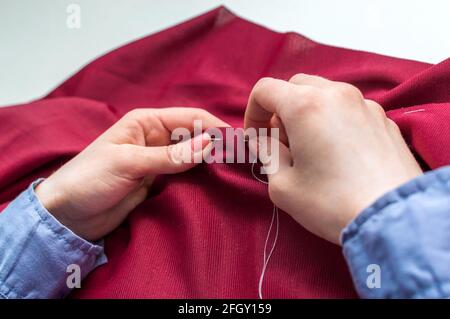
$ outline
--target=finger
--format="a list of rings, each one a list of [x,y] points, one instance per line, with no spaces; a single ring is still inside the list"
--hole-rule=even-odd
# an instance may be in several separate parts
[[[279,164],[280,168],[279,172],[284,172],[293,167],[293,159],[290,150],[287,145],[283,144],[284,143],[279,143],[279,148],[280,146],[279,153]]]
[[[285,145],[289,146],[288,136],[287,135],[286,130],[283,123],[277,114],[274,114],[271,119],[270,122],[270,127],[273,128],[277,128],[279,131],[279,138],[280,142],[284,143]]]
[[[288,147],[280,142],[279,157],[278,159],[279,163],[279,167],[275,170],[271,169],[267,170],[265,165],[263,167],[268,176],[269,188],[274,188],[270,186],[277,186],[278,188],[285,188],[286,185],[279,185],[277,184],[284,183],[290,179],[292,175],[292,165],[293,163],[292,156]],[[273,165],[273,163],[270,164]],[[284,186],[280,187],[279,186]]]
[[[269,128],[271,119],[274,113],[281,117],[280,111],[283,105],[283,101],[287,99],[292,90],[293,85],[285,81],[271,78],[263,78],[258,81],[252,90],[248,102],[244,118],[244,128]]]
[[[277,139],[269,137],[261,137],[257,138],[253,138],[248,142],[249,146],[250,152],[255,155],[262,164],[263,164],[261,174],[274,175],[281,171],[284,171],[289,168],[293,166],[293,160],[289,148],[283,143],[282,143]]]
[[[170,107],[172,108],[150,109],[140,109],[134,110],[135,116],[143,120],[142,124],[151,123],[151,121],[145,121],[145,119],[156,117],[167,131],[172,132],[174,129],[182,127],[188,129],[191,133],[194,129],[194,121],[201,121],[202,127],[205,129],[212,127],[229,127],[230,125],[212,114],[202,109],[198,108],[176,107]]]
[[[290,83],[295,84],[301,86],[309,86],[309,87],[321,90],[336,90],[347,96],[358,97],[356,98],[360,99],[364,98],[362,94],[358,88],[351,84],[343,82],[329,80],[325,78],[319,76],[311,75],[301,73],[293,76],[289,81]]]
[[[147,188],[151,186],[155,178],[155,175],[149,175],[147,176],[146,176],[142,179],[141,186],[146,186]]]
[[[322,77],[318,76],[299,73],[300,74],[296,74],[290,78],[289,82],[293,84],[300,85],[306,85],[313,86],[319,88],[328,88],[336,82],[331,81]]]
[[[275,113],[278,116],[282,123],[287,136],[292,136],[292,134],[298,130],[299,126],[298,120],[302,120],[303,116],[301,115],[308,105],[313,105],[318,102],[316,101],[319,93],[319,89],[309,86],[300,86],[281,80],[269,78],[263,78],[255,85],[250,95],[248,105],[245,113],[244,124],[244,128],[270,128],[271,122]],[[290,146],[296,141],[289,141]]]
[[[259,139],[259,146],[262,152],[260,152],[260,160],[263,165],[263,170],[269,177],[277,174],[284,171],[292,166],[292,157],[289,148],[278,140],[273,138],[266,139]]]
[[[382,118],[386,118],[386,114],[385,111],[382,106],[375,102],[375,101],[367,99],[365,99],[365,103],[369,111],[376,115],[381,117]]]
[[[193,133],[195,125],[199,125],[199,129],[205,130],[211,127],[230,127],[228,124],[205,110],[196,108],[172,107],[170,108],[155,109],[149,108],[135,109],[129,112],[103,135],[103,139],[107,139],[117,144],[125,144],[130,143],[127,137],[132,136],[140,141],[139,145],[156,146],[171,145],[171,134],[176,129],[187,129],[187,133]]]
[[[213,115],[205,110],[198,108],[193,108],[173,107],[171,108],[167,108],[159,109],[155,110],[156,114],[163,123],[166,128],[170,131],[173,131],[175,128],[182,127],[188,128],[191,132],[194,128],[194,120],[201,120],[204,128],[217,127],[229,127],[230,125],[217,117]]]
[[[134,145],[121,145],[123,154],[122,157],[117,158],[117,170],[121,176],[126,176],[131,179],[136,179],[152,175],[178,173],[185,171],[197,165],[212,150],[212,144],[210,136],[206,133],[176,144],[168,146],[161,146],[149,147]]]

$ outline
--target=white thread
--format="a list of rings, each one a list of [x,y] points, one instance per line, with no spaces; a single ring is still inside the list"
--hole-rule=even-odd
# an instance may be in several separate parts
[[[275,249],[277,243],[279,231],[279,214],[278,207],[274,205],[273,210],[271,221],[265,242],[263,256],[263,265],[258,285],[258,294],[260,299],[263,299],[262,290],[263,283],[267,267],[269,263],[271,257]],[[276,220],[275,227],[275,234],[273,242],[271,247],[269,253],[267,253],[267,248],[272,230],[274,222]],[[256,159],[252,165],[251,171],[254,178],[259,181],[265,184],[269,183],[257,177],[254,172],[254,168],[256,161]]]
[[[422,112],[426,110],[424,109],[416,109],[418,110],[413,110],[402,113],[405,114],[409,114],[418,112]]]
[[[268,265],[277,243],[279,230],[279,218],[278,207],[274,206],[271,223],[269,229],[266,239],[264,251],[264,261],[262,271],[260,277],[258,288],[259,298],[263,299],[262,291],[262,287],[265,274]],[[276,220],[276,230],[274,240],[272,246],[268,255],[267,254],[267,246],[270,236],[274,220]]]
[[[251,171],[254,178],[259,181],[265,184],[269,184],[269,183],[257,177],[254,172],[254,167],[256,163],[256,159],[252,164],[252,166]]]

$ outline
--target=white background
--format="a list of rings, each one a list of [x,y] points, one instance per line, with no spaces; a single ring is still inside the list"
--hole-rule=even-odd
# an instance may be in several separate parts
[[[416,0],[281,0],[277,1],[253,0],[216,1],[210,0],[77,0],[0,0],[0,105],[26,102],[44,95],[83,66],[106,52],[141,37],[166,28],[223,4],[240,16],[278,31],[296,31],[323,43],[434,63],[439,62],[450,56],[450,0]],[[66,25],[66,8],[72,2],[81,6],[81,29],[69,29]]]

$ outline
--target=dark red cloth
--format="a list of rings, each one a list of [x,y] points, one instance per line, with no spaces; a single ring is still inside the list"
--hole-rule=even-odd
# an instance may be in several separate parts
[[[3,207],[36,178],[46,176],[80,151],[122,115],[136,107],[192,106],[204,108],[236,127],[241,127],[247,99],[252,87],[260,77],[269,76],[286,79],[298,72],[322,75],[330,79],[349,82],[360,88],[366,97],[380,102],[400,126],[405,137],[426,168],[450,164],[450,60],[434,65],[322,45],[294,33],[280,34],[240,19],[222,7],[175,27],[134,42],[111,52],[91,63],[43,99],[26,105],[0,109],[0,202]],[[203,164],[190,171],[179,175],[163,176],[157,180],[148,199],[134,211],[120,227],[106,238],[106,247],[109,263],[92,272],[73,296],[78,298],[109,297],[157,297],[256,298],[265,238],[273,209],[265,185],[253,179],[248,164]],[[263,291],[266,298],[343,297],[356,297],[340,248],[310,234],[282,212],[278,244],[267,270]]]

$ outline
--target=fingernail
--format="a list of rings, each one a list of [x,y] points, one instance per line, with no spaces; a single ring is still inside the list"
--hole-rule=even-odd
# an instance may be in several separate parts
[[[211,143],[211,136],[206,132],[205,132],[200,135],[195,136],[191,141],[191,150],[195,153],[202,152],[202,151],[205,147]]]

